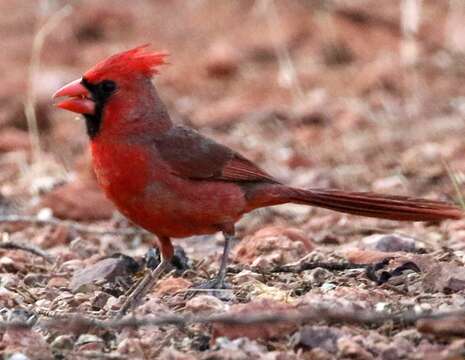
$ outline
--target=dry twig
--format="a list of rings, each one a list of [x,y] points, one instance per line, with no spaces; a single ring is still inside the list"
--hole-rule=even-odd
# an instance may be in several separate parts
[[[283,312],[259,312],[246,316],[236,313],[228,313],[208,315],[168,315],[156,317],[128,317],[121,319],[102,319],[84,316],[79,314],[72,314],[56,315],[47,319],[43,319],[36,323],[32,321],[0,321],[0,329],[16,327],[30,328],[36,326],[43,328],[59,327],[63,328],[90,327],[105,329],[112,329],[124,327],[157,326],[173,325],[182,326],[194,324],[221,323],[231,325],[248,325],[252,324],[285,322],[298,323],[313,321],[339,322],[368,325],[380,325],[388,321],[405,326],[415,324],[418,320],[431,319],[442,319],[461,316],[465,316],[465,309],[429,313],[419,313],[412,311],[407,311],[399,313],[382,313],[374,311],[358,311],[351,309],[339,310],[307,307]]]
[[[59,24],[63,20],[72,13],[72,8],[70,5],[66,5],[52,15],[39,29],[34,37],[32,53],[29,68],[29,83],[25,105],[25,112],[33,151],[34,161],[39,161],[41,157],[41,150],[37,120],[35,111],[36,99],[35,83],[36,75],[39,71],[40,65],[40,54],[47,37]]]
[[[54,257],[38,247],[33,245],[25,244],[20,243],[11,241],[7,239],[3,239],[0,243],[0,248],[4,249],[15,250],[20,250],[28,252],[38,256],[44,258],[47,262],[52,263],[54,262]]]
[[[96,228],[95,226],[85,225],[79,223],[74,221],[66,220],[62,220],[55,218],[42,219],[34,216],[12,215],[2,215],[0,218],[0,223],[28,223],[38,225],[66,226],[78,232],[83,233],[93,234],[100,235],[116,235],[127,236],[143,234],[144,232],[143,230],[136,228],[121,229],[117,229],[109,230]]]

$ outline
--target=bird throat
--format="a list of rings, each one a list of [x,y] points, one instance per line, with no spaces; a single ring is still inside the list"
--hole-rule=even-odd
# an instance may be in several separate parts
[[[103,109],[108,98],[103,94],[99,90],[98,84],[96,85],[90,83],[83,77],[82,83],[89,91],[92,94],[93,100],[95,103],[95,109],[93,114],[84,114],[85,119],[86,123],[86,127],[87,133],[90,139],[95,138],[98,134],[101,128],[103,120]]]
[[[86,125],[86,130],[89,137],[91,139],[95,138],[98,134],[100,130],[102,123],[102,110],[103,106],[99,106],[97,103],[95,109],[95,114],[84,114]]]

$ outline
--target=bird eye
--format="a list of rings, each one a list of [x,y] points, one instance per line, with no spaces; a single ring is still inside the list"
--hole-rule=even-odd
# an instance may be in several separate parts
[[[100,87],[103,92],[107,94],[112,93],[116,88],[116,83],[110,80],[105,80],[100,83]]]

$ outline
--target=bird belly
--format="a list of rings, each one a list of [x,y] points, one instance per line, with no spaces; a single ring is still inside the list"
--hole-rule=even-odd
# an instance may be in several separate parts
[[[143,227],[159,235],[174,237],[183,237],[195,235],[214,233],[239,220],[245,209],[245,198],[238,185],[229,183],[210,181],[197,181],[182,179],[172,176],[168,179],[155,179],[146,188],[139,206],[128,211],[127,216]]]
[[[231,182],[185,179],[171,173],[169,167],[152,154],[148,154],[134,146],[128,147],[117,146],[102,152],[100,147],[93,146],[93,152],[94,168],[100,185],[108,197],[116,206],[121,213],[138,225],[157,235],[172,237],[182,237],[212,233],[222,230],[225,226],[233,224],[242,216],[246,208],[246,200],[243,192],[239,186]]]

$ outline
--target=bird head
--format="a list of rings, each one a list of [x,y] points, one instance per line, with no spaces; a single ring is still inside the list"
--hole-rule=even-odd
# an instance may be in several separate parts
[[[147,44],[122,52],[113,55],[100,62],[84,73],[82,77],[64,86],[54,93],[53,98],[68,97],[55,105],[60,108],[77,113],[83,114],[86,119],[88,132],[91,137],[97,133],[101,125],[104,110],[110,106],[117,108],[123,105],[134,104],[136,96],[142,94],[139,88],[142,83],[150,83],[150,79],[158,72],[158,66],[165,64],[166,53],[147,51]]]

